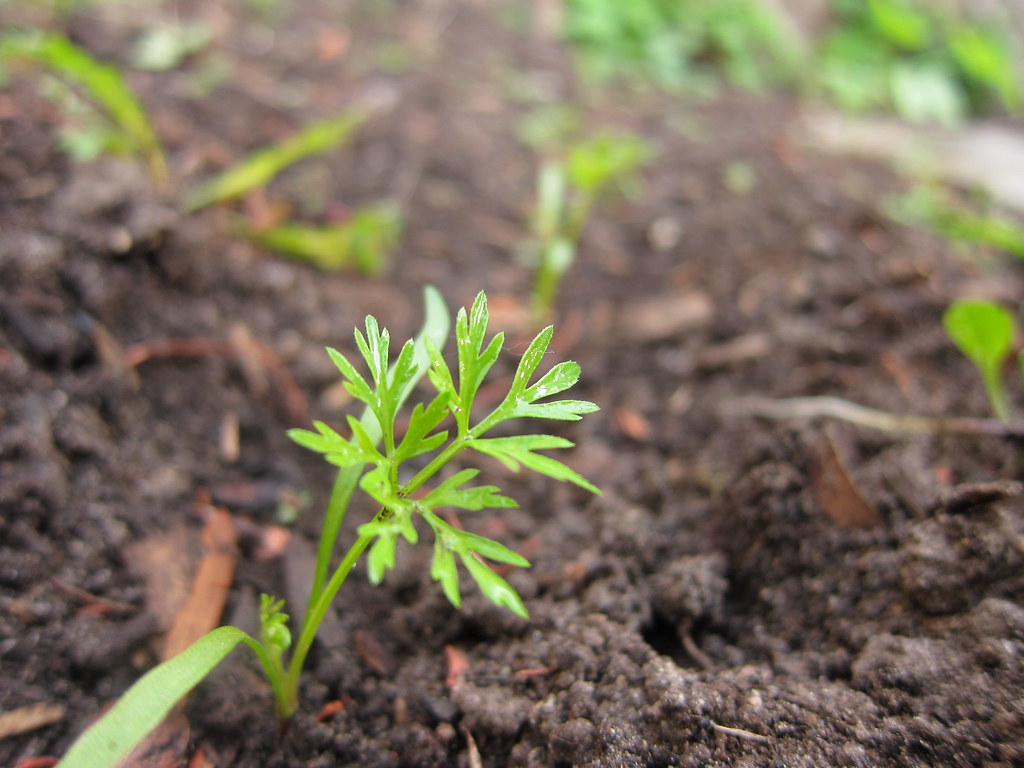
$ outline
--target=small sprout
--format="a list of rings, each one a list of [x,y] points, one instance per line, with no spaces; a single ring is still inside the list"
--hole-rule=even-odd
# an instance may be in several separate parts
[[[633,185],[636,171],[650,156],[649,148],[640,138],[629,136],[599,135],[569,146],[564,161],[546,161],[538,171],[536,201],[532,224],[534,246],[537,256],[537,267],[531,304],[532,316],[539,326],[550,315],[560,282],[575,260],[578,244],[584,227],[594,206],[609,189],[616,188],[628,193]]]
[[[237,198],[250,191],[264,186],[287,167],[309,156],[328,152],[346,140],[365,119],[366,115],[356,112],[347,112],[312,124],[290,139],[257,151],[214,178],[201,184],[186,195],[184,207],[188,213],[212,204]]]
[[[366,405],[362,418],[348,416],[346,435],[322,422],[288,432],[295,443],[321,454],[328,463],[340,467],[322,527],[312,591],[294,644],[282,600],[262,595],[259,641],[234,627],[219,627],[139,680],[112,710],[81,736],[59,764],[60,768],[110,768],[161,721],[174,704],[202,679],[241,641],[255,652],[272,689],[278,716],[284,720],[295,714],[303,665],[319,628],[343,582],[364,553],[370,582],[380,583],[397,562],[399,536],[413,546],[420,540],[417,520],[434,535],[431,576],[454,607],[462,605],[458,563],[486,599],[526,619],[528,611],[515,589],[485,561],[526,568],[530,562],[502,543],[452,526],[436,512],[444,507],[471,511],[516,507],[516,503],[492,485],[474,484],[481,470],[469,466],[438,482],[437,477],[458,455],[489,455],[516,471],[523,467],[599,494],[598,489],[572,469],[539,451],[572,447],[564,437],[531,434],[485,437],[495,426],[531,417],[573,422],[599,408],[586,400],[546,400],[576,384],[581,372],[576,362],[561,362],[537,377],[552,337],[551,326],[540,332],[520,359],[504,400],[482,416],[474,411],[474,403],[487,374],[498,359],[504,339],[500,332],[487,342],[488,307],[482,291],[468,312],[462,308],[456,318],[457,374],[453,373],[439,347],[448,333],[449,319],[441,297],[433,290],[426,292],[427,318],[419,338],[406,342],[393,358],[389,333],[370,315],[363,331],[355,330],[355,344],[369,374],[365,375],[338,350],[327,350],[352,396]],[[357,538],[331,573],[335,547],[349,501],[357,486],[379,506],[372,519],[357,528]],[[404,403],[425,373],[437,392],[434,397],[415,406],[407,420],[398,420]],[[408,458],[427,457],[414,474],[404,471]]]
[[[390,203],[382,203],[357,210],[345,222],[323,226],[317,226],[294,223],[284,223],[265,230],[245,231],[247,237],[260,245],[310,262],[322,270],[331,271],[354,266],[363,274],[370,276],[379,275],[385,267],[388,253],[394,249],[402,229],[402,216],[397,206]]]
[[[981,373],[991,407],[997,417],[1004,420],[1010,415],[1001,377],[1001,370],[1012,350],[1014,326],[1012,314],[1004,308],[991,302],[974,300],[961,300],[950,306],[944,314],[943,320],[946,331],[958,349],[974,363]]]
[[[163,149],[144,108],[133,94],[120,70],[114,66],[95,59],[92,55],[63,36],[53,33],[13,32],[0,37],[0,62],[9,59],[22,59],[42,65],[69,83],[79,88],[107,113],[116,129],[118,142],[122,142],[147,161],[153,179],[159,186],[165,186],[169,180]]]

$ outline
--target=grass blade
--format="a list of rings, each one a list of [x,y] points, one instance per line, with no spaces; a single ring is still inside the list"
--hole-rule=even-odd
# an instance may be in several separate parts
[[[43,34],[20,34],[7,36],[2,42],[5,55],[28,59],[46,66],[64,79],[85,89],[90,97],[105,110],[131,144],[148,162],[151,174],[158,185],[166,186],[168,175],[163,150],[144,108],[134,95],[117,67],[99,61],[61,35],[47,33]]]
[[[228,170],[195,188],[186,196],[185,211],[191,212],[211,204],[232,199],[265,185],[284,169],[304,158],[332,150],[345,140],[367,118],[364,113],[346,112],[331,118],[314,123],[292,138],[253,153]]]
[[[148,734],[157,727],[178,701],[211,672],[239,642],[255,643],[244,631],[233,627],[221,627],[205,635],[181,653],[156,667],[141,678],[124,694],[104,716],[81,735],[58,763],[56,768],[107,768],[116,764],[125,756]]]

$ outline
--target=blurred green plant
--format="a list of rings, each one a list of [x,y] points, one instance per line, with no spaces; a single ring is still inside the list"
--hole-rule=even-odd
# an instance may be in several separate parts
[[[1009,408],[1002,378],[1002,369],[1013,350],[1014,322],[1013,315],[1003,307],[993,302],[978,300],[960,300],[951,305],[943,315],[943,323],[948,335],[960,351],[973,362],[981,374],[989,401],[994,414],[1001,420],[1009,419]],[[1024,377],[1024,351],[1019,356],[1022,377]]]
[[[94,133],[94,141],[103,145],[104,150],[128,150],[145,159],[154,182],[162,188],[168,184],[168,173],[163,149],[144,108],[135,96],[118,68],[98,60],[62,35],[39,31],[20,30],[0,36],[0,64],[20,59],[44,67],[67,83],[78,88],[94,102],[102,108],[110,120],[110,126],[102,134]]]
[[[536,270],[531,302],[531,316],[539,325],[550,316],[561,280],[574,262],[579,240],[586,222],[599,199],[615,188],[628,195],[634,190],[636,171],[652,156],[648,143],[636,136],[600,135],[571,144],[565,152],[563,159],[544,161],[538,171],[535,206],[531,226],[533,239],[529,247],[536,261]]]
[[[833,31],[824,38],[818,55],[817,84],[842,109],[855,114],[890,109],[908,121],[933,122],[951,125],[998,102],[1013,112],[1021,105],[1020,62],[1015,58],[1009,34],[994,22],[972,21],[953,12],[948,4],[927,3],[920,0],[834,0],[833,5],[837,18]]]
[[[367,276],[378,276],[385,268],[388,255],[396,246],[403,227],[403,218],[399,208],[394,202],[383,202],[356,210],[343,223],[320,226],[289,222],[260,231],[242,224],[244,236],[261,246],[305,260],[326,271],[354,267]]]
[[[203,23],[174,20],[164,20],[145,30],[137,40],[132,55],[132,63],[135,68],[156,71],[163,71],[176,68],[189,56],[206,48],[214,38],[210,28]]]
[[[602,83],[623,77],[675,90],[709,91],[719,72],[733,85],[756,90],[790,79],[796,72],[800,57],[798,44],[788,34],[768,4],[754,0],[605,0],[569,0],[566,6],[565,35],[574,51],[578,68],[586,78]]]
[[[246,157],[230,168],[211,179],[198,185],[187,193],[184,200],[184,210],[191,212],[212,204],[237,198],[251,191],[265,186],[284,169],[307,157],[333,150],[346,140],[367,117],[363,112],[348,111],[341,114],[312,124],[293,137],[256,151]]]
[[[888,198],[884,203],[884,210],[893,220],[906,225],[926,229],[952,241],[994,247],[1024,260],[1024,224],[1010,216],[995,209],[991,203],[984,200],[956,202],[951,191],[933,183],[921,183],[916,185],[906,194]]]

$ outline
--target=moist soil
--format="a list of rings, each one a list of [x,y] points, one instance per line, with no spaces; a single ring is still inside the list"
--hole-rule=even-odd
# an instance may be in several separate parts
[[[556,359],[577,359],[584,375],[574,394],[602,406],[601,413],[551,428],[577,443],[564,460],[604,489],[602,496],[487,464],[484,475],[520,502],[519,509],[462,515],[461,523],[523,552],[534,565],[507,575],[531,612],[527,622],[487,603],[466,583],[463,610],[451,608],[429,576],[430,546],[400,547],[397,568],[373,588],[359,569],[342,591],[303,677],[301,711],[281,730],[254,660],[239,650],[193,693],[148,764],[210,766],[1008,766],[1024,764],[1024,502],[1020,438],[959,432],[892,433],[823,418],[762,419],[748,398],[837,397],[897,414],[985,417],[989,411],[979,376],[943,335],[941,312],[964,294],[1020,301],[1024,270],[1001,256],[964,250],[886,219],[882,199],[905,185],[883,167],[813,152],[799,140],[801,106],[791,97],[722,93],[711,99],[580,86],[564,47],[534,28],[519,3],[308,3],[286,6],[226,3],[176,3],[175,12],[208,25],[213,47],[165,73],[125,69],[168,149],[172,188],[160,192],[133,158],[75,163],[57,149],[63,114],[40,94],[40,73],[18,70],[0,99],[0,708],[57,707],[50,723],[0,739],[0,765],[43,766],[156,660],[212,504],[228,509],[239,534],[237,567],[223,620],[252,629],[260,591],[300,601],[332,468],[287,439],[285,430],[320,418],[339,425],[346,406],[324,346],[353,352],[351,329],[371,312],[403,340],[418,330],[422,285],[437,285],[453,309],[488,291],[495,326],[509,331],[496,379],[507,381],[529,338],[531,272],[523,257],[538,156],[516,137],[520,119],[538,104],[577,102],[586,127],[641,132],[656,153],[631,196],[605,200],[593,215],[554,311]],[[381,276],[323,272],[234,238],[231,215],[258,218],[290,199],[292,216],[322,222],[384,197],[401,201],[406,231]],[[243,203],[181,214],[181,190],[317,118],[369,103],[373,115],[344,149],[300,164]],[[54,24],[99,57],[126,64],[138,33],[163,18],[159,7],[97,6]],[[373,511],[357,505],[350,513],[345,538]],[[292,535],[284,554],[269,545],[287,526]]]

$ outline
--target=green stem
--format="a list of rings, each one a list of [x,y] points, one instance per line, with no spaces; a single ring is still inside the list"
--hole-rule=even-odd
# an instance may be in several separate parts
[[[319,542],[313,582],[306,610],[307,616],[313,604],[318,600],[326,582],[332,555],[336,546],[344,516],[362,471],[362,466],[341,468],[335,480],[325,513],[323,526]]]
[[[364,535],[359,538],[348,551],[345,556],[316,600],[312,602],[305,618],[284,680],[282,693],[279,695],[275,687],[275,694],[278,698],[278,711],[285,718],[290,717],[297,709],[299,683],[304,664],[318,630],[338,591],[359,558],[373,539],[374,535]]]
[[[997,366],[992,370],[986,370],[983,374],[983,378],[985,387],[991,406],[996,417],[1001,420],[1007,420],[1009,416],[1009,408],[1000,376],[1000,371]]]
[[[284,687],[286,678],[285,671],[280,656],[273,656],[262,643],[246,635],[243,640],[258,658],[274,695],[276,712],[280,719],[287,719],[294,710],[288,711],[288,698]]]

